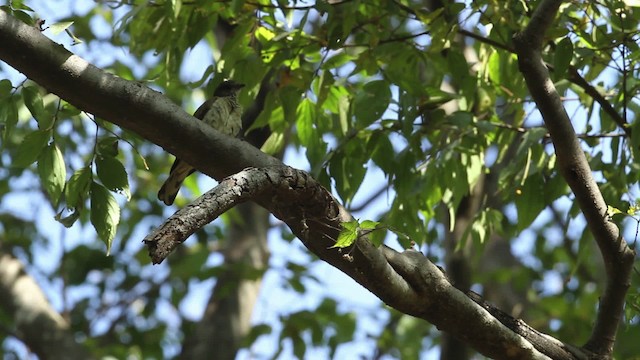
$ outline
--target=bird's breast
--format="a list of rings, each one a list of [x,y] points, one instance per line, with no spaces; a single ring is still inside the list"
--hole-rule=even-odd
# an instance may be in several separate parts
[[[217,130],[227,135],[236,136],[239,132],[241,128],[241,116],[242,110],[238,104],[231,99],[219,98],[212,103],[211,107],[202,120]]]

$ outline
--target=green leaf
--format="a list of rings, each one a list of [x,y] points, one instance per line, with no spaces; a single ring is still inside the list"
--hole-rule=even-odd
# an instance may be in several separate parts
[[[489,77],[492,82],[495,86],[499,86],[502,82],[502,78],[500,62],[501,62],[500,56],[499,52],[495,51],[490,55],[488,62],[488,69]]]
[[[70,30],[66,29],[67,36],[68,34],[74,42],[70,45],[77,45],[83,43],[83,40],[74,35]]]
[[[467,175],[467,179],[469,186],[469,190],[470,192],[477,182],[484,169],[483,165],[484,163],[483,154],[482,153],[475,155],[461,154],[461,160],[466,166]]]
[[[473,116],[470,112],[457,111],[449,116],[448,119],[450,123],[451,124],[456,127],[461,128],[465,128],[469,126],[473,123]]]
[[[554,75],[555,79],[562,79],[567,78],[567,70],[569,67],[572,60],[574,54],[573,45],[572,41],[568,37],[564,37],[558,44],[555,51],[554,58]]]
[[[331,159],[329,166],[330,173],[335,181],[335,188],[346,204],[350,203],[362,183],[367,170],[365,164],[366,160],[365,148],[361,142],[354,141],[350,141],[341,151],[337,152]]]
[[[78,207],[85,197],[90,184],[92,179],[92,175],[90,167],[87,166],[80,169],[75,172],[71,177],[65,189],[65,197],[68,207],[74,208]]]
[[[522,138],[515,155],[512,160],[512,164],[520,166],[524,161],[529,162],[533,160],[531,160],[532,154],[535,148],[539,148],[541,140],[547,133],[547,129],[543,127],[534,128],[528,129]],[[528,172],[527,164],[525,162],[525,168],[524,174],[526,175]]]
[[[17,106],[15,101],[15,97],[8,97],[0,102],[0,128],[3,133],[2,137],[3,141],[3,145],[9,139],[18,122],[18,113]]]
[[[255,30],[254,35],[258,41],[265,44],[269,42],[275,35],[275,33],[265,27],[259,27]]]
[[[265,142],[262,146],[261,151],[271,155],[274,155],[280,152],[284,148],[285,144],[285,138],[283,132],[272,132]]]
[[[376,228],[381,223],[379,222],[370,220],[366,220],[361,223],[360,224],[360,229],[365,230],[372,230]]]
[[[342,134],[347,134],[349,127],[349,109],[350,105],[349,98],[345,96],[340,97],[338,103],[339,121]]]
[[[432,87],[428,87],[424,89],[429,98],[421,102],[421,105],[428,109],[434,109],[452,100],[459,98],[459,96],[455,94],[444,91],[438,88]]]
[[[314,123],[316,116],[315,105],[308,99],[304,99],[299,105],[297,111],[297,119],[296,126],[298,137],[300,141],[303,146],[307,146],[315,140],[316,132],[314,127]]]
[[[7,79],[4,79],[0,80],[0,98],[2,98],[10,96],[13,88],[11,81]]]
[[[457,244],[456,249],[463,249],[470,235],[475,244],[483,244],[490,235],[498,231],[502,231],[502,224],[503,215],[498,211],[494,209],[485,209],[480,211],[474,218],[473,222],[469,225],[465,231],[461,241]]]
[[[242,347],[248,347],[252,345],[259,337],[263,335],[267,335],[272,333],[272,326],[265,324],[255,324],[251,329],[248,335],[246,335],[242,341]]]
[[[358,123],[361,127],[365,127],[380,119],[388,107],[391,97],[391,93],[389,85],[386,81],[380,80],[368,82],[362,90],[357,93],[354,100],[354,114]]]
[[[53,35],[57,35],[64,31],[65,30],[73,24],[73,21],[69,22],[61,22],[52,24],[49,28]]]
[[[55,215],[54,218],[57,221],[67,228],[70,228],[80,217],[80,211],[76,209],[73,209],[69,215],[63,216],[63,213],[67,210],[63,209]]]
[[[446,60],[451,70],[451,75],[457,85],[459,86],[463,84],[464,78],[469,77],[469,65],[466,60],[464,55],[459,51],[450,50],[447,54]]]
[[[494,94],[484,87],[478,86],[476,89],[474,100],[474,106],[473,110],[475,114],[482,114],[486,112],[492,111],[495,103],[495,98]],[[485,131],[489,132],[493,129],[495,125],[488,121],[478,121],[477,124],[479,128]]]
[[[551,203],[560,197],[567,194],[569,191],[566,181],[560,174],[556,173],[556,174],[546,178],[544,186],[544,201],[547,203]]]
[[[117,226],[120,219],[120,209],[115,199],[108,189],[102,185],[92,181],[90,190],[91,194],[91,210],[90,219],[99,236],[105,243],[107,247],[107,255],[109,255],[113,239],[115,235]]]
[[[484,211],[479,215],[481,216],[476,217],[465,233],[469,232],[474,242],[480,244],[484,243],[486,239],[489,234],[487,220]],[[464,245],[464,243],[468,240],[467,237],[469,235],[462,236],[465,240],[458,243],[457,250],[461,249]]]
[[[324,96],[324,100],[321,104],[322,109],[328,111],[333,114],[349,114],[349,107],[351,100],[351,92],[344,87],[335,84],[327,85],[329,81],[325,81],[320,89],[320,95]],[[344,133],[346,133],[345,127],[342,127]],[[335,81],[332,78],[331,81]]]
[[[395,152],[387,134],[382,131],[375,131],[367,145],[367,151],[370,155],[372,160],[387,174],[393,173],[396,165],[395,156]]]
[[[301,359],[305,357],[306,350],[306,346],[304,340],[300,334],[291,333],[290,338],[292,342],[294,356],[299,359]]]
[[[97,174],[102,183],[110,190],[121,193],[130,201],[130,194],[128,180],[126,171],[122,163],[114,157],[108,156],[101,156],[97,156],[95,161],[97,169]]]
[[[617,208],[614,207],[610,205],[608,205],[607,208],[607,215],[610,217],[614,216],[612,215],[621,214],[626,215],[626,214]]]
[[[97,148],[97,152],[102,155],[114,157],[118,155],[118,138],[114,136],[107,136],[102,138],[98,141]]]
[[[26,106],[29,110],[38,124],[39,129],[44,130],[50,129],[53,124],[53,116],[46,111],[42,98],[39,91],[38,87],[30,86],[23,88],[22,93],[23,98]]]
[[[343,248],[351,246],[356,240],[358,236],[359,225],[357,220],[351,221],[342,223],[342,229],[335,244],[330,248]]]
[[[384,241],[387,235],[387,228],[379,228],[378,231],[371,232],[368,236],[368,240],[376,247],[380,247]]]
[[[39,130],[31,133],[26,136],[16,150],[16,155],[12,162],[12,165],[19,168],[24,168],[35,162],[38,158],[42,150],[47,144],[51,136],[51,132],[48,130]]]
[[[540,174],[535,174],[527,178],[524,184],[521,188],[516,190],[517,195],[515,200],[518,213],[518,221],[517,228],[519,232],[530,226],[533,221],[537,218],[540,213],[546,206],[544,199],[544,188],[542,179]]]
[[[64,159],[60,150],[54,142],[44,149],[40,155],[38,161],[38,172],[42,183],[47,194],[53,206],[57,206],[64,188],[66,177],[66,171]]]
[[[285,122],[288,124],[293,124],[297,119],[296,115],[297,111],[298,104],[300,103],[301,98],[299,90],[293,87],[285,87],[278,94],[281,101]]]
[[[331,57],[321,65],[323,69],[329,69],[338,68],[353,60],[356,57],[352,53],[342,50],[336,54]]]
[[[35,20],[28,13],[24,11],[14,10],[12,14],[12,16],[27,24],[31,26],[35,26]]]

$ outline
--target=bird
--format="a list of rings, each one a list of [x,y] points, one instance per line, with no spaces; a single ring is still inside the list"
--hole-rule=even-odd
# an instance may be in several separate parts
[[[242,112],[242,108],[238,101],[237,97],[239,90],[245,85],[231,80],[225,80],[216,87],[212,98],[203,103],[195,112],[193,116],[201,120],[215,129],[224,134],[231,136],[237,136],[241,129],[242,123],[241,118]],[[158,192],[158,199],[164,202],[167,206],[172,205],[183,182],[189,175],[193,173],[196,169],[183,160],[176,158],[172,166],[168,177]]]

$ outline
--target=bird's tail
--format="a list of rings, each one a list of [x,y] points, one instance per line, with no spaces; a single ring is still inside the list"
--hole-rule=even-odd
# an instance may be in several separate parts
[[[183,161],[176,159],[169,176],[160,189],[158,193],[158,199],[162,201],[167,205],[172,205],[184,180],[188,176],[195,171],[195,169]]]

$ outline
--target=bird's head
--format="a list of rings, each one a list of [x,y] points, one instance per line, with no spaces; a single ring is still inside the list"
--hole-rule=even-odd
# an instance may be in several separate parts
[[[232,80],[227,80],[220,83],[217,87],[214,92],[214,96],[221,97],[231,96],[236,94],[241,88],[246,85],[239,83]]]

